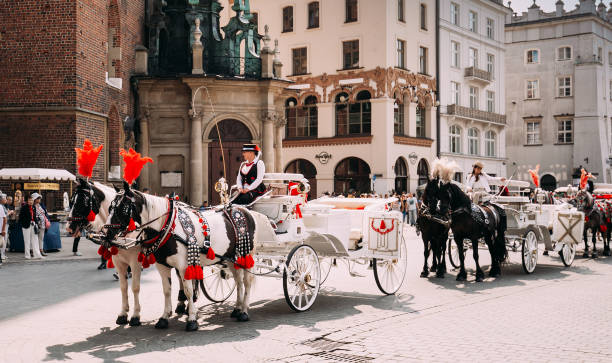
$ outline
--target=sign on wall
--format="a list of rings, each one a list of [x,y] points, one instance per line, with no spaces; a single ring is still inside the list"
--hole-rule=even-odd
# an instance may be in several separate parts
[[[24,190],[47,190],[58,191],[59,189],[59,183],[54,183],[32,182],[27,182],[29,183],[24,183]]]
[[[180,188],[182,185],[182,173],[180,172],[161,172],[161,187],[176,188]]]

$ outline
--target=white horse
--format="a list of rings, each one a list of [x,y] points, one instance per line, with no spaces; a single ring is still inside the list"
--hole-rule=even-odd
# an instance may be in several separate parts
[[[205,237],[200,218],[207,222],[207,232],[210,237],[210,246],[216,255],[213,260],[207,259],[206,254],[200,253],[200,264],[207,265],[223,262],[219,255],[233,262],[236,254],[237,236],[230,220],[223,212],[212,210],[198,213],[184,203],[179,203],[174,207],[185,212],[195,229],[193,233],[187,233],[177,217],[175,221],[175,227],[170,238],[154,252],[157,267],[162,279],[165,301],[164,313],[156,324],[156,328],[168,328],[168,318],[171,314],[171,301],[170,268],[176,268],[183,284],[188,303],[188,318],[186,327],[188,331],[197,330],[196,309],[193,303],[193,285],[184,278],[188,265],[188,250],[185,242],[192,236],[196,238],[198,247],[202,248],[205,244]],[[134,191],[124,182],[124,191],[116,196],[108,218],[106,234],[107,238],[112,239],[120,232],[126,233],[131,221],[138,227],[135,231],[127,232],[126,238],[136,238],[142,232],[149,230],[149,239],[154,233],[161,234],[164,230],[167,218],[172,213],[168,199]],[[254,275],[242,268],[235,268],[234,263],[229,263],[237,286],[237,302],[231,316],[241,321],[248,321],[249,298]],[[253,246],[266,235],[274,233],[267,217],[261,214],[241,208],[246,220],[247,232]],[[254,247],[244,252],[254,254]]]

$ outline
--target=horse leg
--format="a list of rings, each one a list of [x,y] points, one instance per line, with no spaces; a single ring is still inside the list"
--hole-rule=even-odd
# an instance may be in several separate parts
[[[484,279],[485,275],[479,264],[479,253],[478,249],[479,243],[478,245],[478,240],[472,240],[473,256],[476,266],[476,282],[482,282]],[[487,241],[487,245],[491,245],[490,241]]]
[[[444,278],[444,277],[446,270],[444,259],[444,253],[443,251],[445,243],[438,238],[436,243],[435,245],[435,249],[434,258],[438,261],[436,273],[436,277],[439,278]]]
[[[600,229],[595,227],[592,239],[593,247],[592,258],[597,258],[598,256],[596,245],[597,237],[596,239],[597,231]]]
[[[197,316],[197,310],[195,304],[193,300],[194,294],[194,290],[192,281],[184,280],[185,273],[184,269],[181,274],[182,278],[182,282],[185,294],[187,298],[187,303],[188,301],[187,308],[188,316],[185,331],[195,331],[198,329]]]
[[[120,325],[124,325],[128,323],[128,319],[127,318],[129,310],[128,290],[127,273],[127,264],[120,258],[116,258],[113,255],[116,270],[119,276],[120,287],[121,291],[122,299],[122,307],[119,315],[116,320],[116,324]]]
[[[233,318],[239,318],[241,314],[242,310],[242,304],[244,297],[244,290],[243,271],[240,269],[232,268],[232,272],[234,276],[234,279],[236,283],[237,296],[235,308],[233,310],[230,315]]]
[[[242,310],[240,314],[237,319],[237,320],[242,322],[249,321],[249,316],[248,312],[251,289],[254,279],[254,275],[245,270],[242,270],[243,276],[244,291],[243,298],[241,306],[242,306]]]
[[[429,241],[428,241],[424,238],[423,237],[424,249],[424,264],[423,269],[420,275],[420,277],[424,278],[428,277],[429,273],[428,265],[429,249]]]
[[[168,323],[168,318],[172,315],[171,292],[171,269],[161,264],[156,263],[155,265],[160,275],[162,283],[165,302],[164,305],[164,310],[163,314],[159,319],[154,328],[161,329],[167,329],[169,324]]]
[[[612,224],[608,223],[607,225],[607,229],[605,233],[604,244],[604,248],[603,255],[605,256],[609,256],[611,255],[609,246],[611,235],[611,230]]]
[[[461,238],[455,238],[455,242],[457,246],[459,254],[460,264],[460,270],[457,276],[456,280],[459,281],[465,281],[467,278],[467,274],[465,268],[464,261],[465,257],[464,250],[464,244],[462,236]]]
[[[134,303],[134,310],[131,318],[129,322],[129,326],[141,326],[140,318],[141,306],[139,300],[140,285],[141,271],[140,265],[137,260],[137,253],[130,256],[130,265],[132,272],[132,288]]]
[[[590,227],[585,226],[585,227],[583,230],[583,238],[585,246],[583,254],[583,258],[588,258],[588,239],[587,232],[589,228]]]
[[[186,307],[185,302],[187,298],[184,291],[184,286],[183,281],[181,278],[177,269],[175,269],[176,274],[178,278],[179,283],[178,302],[175,310],[175,314],[182,315],[186,313]]]

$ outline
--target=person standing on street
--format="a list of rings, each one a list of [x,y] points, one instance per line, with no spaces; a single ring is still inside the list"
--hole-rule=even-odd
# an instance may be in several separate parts
[[[409,193],[408,197],[408,201],[409,221],[411,226],[415,226],[416,222],[417,208],[417,200],[415,196],[411,193]]]
[[[400,198],[400,210],[402,213],[402,221],[403,223],[407,223],[408,219],[408,211],[407,198],[406,194],[402,194]]]
[[[6,201],[6,195],[0,193],[0,266],[5,257],[6,239],[8,228],[8,224],[7,211],[5,207]]]
[[[33,193],[34,205],[35,212],[37,217],[38,233],[37,232],[38,237],[40,252],[42,256],[47,256],[44,250],[44,237],[47,226],[50,225],[49,218],[45,206],[41,204],[42,198],[41,194]]]
[[[21,205],[19,217],[19,222],[22,228],[24,243],[24,247],[25,259],[31,259],[30,249],[31,250],[35,258],[44,259],[40,252],[37,233],[38,232],[37,215],[34,208],[34,202],[33,195],[29,195],[27,202]]]

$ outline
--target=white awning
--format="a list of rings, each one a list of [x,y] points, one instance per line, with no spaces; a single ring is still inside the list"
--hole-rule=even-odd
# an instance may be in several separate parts
[[[5,168],[0,170],[0,180],[34,180],[38,181],[45,180],[70,180],[74,181],[77,178],[71,173],[66,170],[60,169],[27,168]]]

